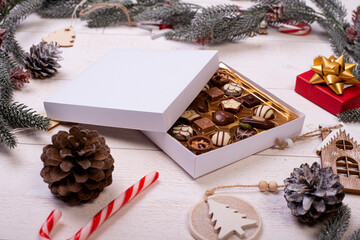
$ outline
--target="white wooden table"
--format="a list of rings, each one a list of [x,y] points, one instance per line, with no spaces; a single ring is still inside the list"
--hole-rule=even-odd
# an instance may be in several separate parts
[[[113,175],[113,183],[93,202],[79,206],[69,206],[54,197],[40,176],[42,165],[40,158],[43,147],[51,142],[51,136],[61,130],[68,130],[70,126],[62,125],[48,132],[42,132],[27,130],[17,134],[19,143],[16,149],[10,150],[1,145],[0,150],[0,239],[37,239],[39,228],[51,211],[56,208],[63,212],[63,216],[53,233],[54,239],[64,239],[71,236],[109,202],[146,173],[156,170],[160,173],[159,181],[140,196],[129,203],[92,235],[91,239],[192,239],[187,226],[189,210],[202,199],[205,190],[220,185],[245,184],[257,184],[259,180],[274,180],[281,184],[294,168],[306,163],[319,162],[319,158],[315,153],[315,147],[321,142],[318,138],[296,143],[293,147],[285,150],[268,149],[216,171],[194,180],[154,144],[138,131],[94,126],[84,126],[96,130],[105,137],[115,161],[115,169]],[[231,43],[215,46],[206,46],[170,41],[163,38],[151,40],[148,31],[124,26],[95,29],[87,28],[84,22],[77,21],[75,26],[76,40],[74,47],[63,49],[62,68],[54,78],[43,80],[33,80],[20,91],[15,92],[14,100],[25,103],[40,113],[44,113],[43,101],[76,76],[106,52],[113,48],[134,49],[215,49],[219,51],[220,59],[243,74],[286,101],[293,106],[306,114],[303,133],[315,129],[320,125],[331,125],[339,123],[336,117],[294,92],[296,75],[308,70],[312,64],[313,58],[319,55],[331,56],[332,52],[326,35],[315,23],[310,35],[302,37],[281,34],[275,29],[269,29],[269,35],[251,38],[235,43]],[[321,224],[312,227],[300,224],[290,213],[282,193],[261,193],[256,190],[239,190],[230,192],[250,202],[259,210],[263,223],[260,239],[316,239],[321,228]],[[70,25],[70,19],[56,20],[41,19],[36,15],[32,15],[21,24],[16,37],[27,51],[32,44],[40,42],[42,37],[56,30]],[[360,196],[346,195],[344,201],[352,210],[351,224],[347,235],[360,227]],[[205,6],[220,3],[230,3],[248,7],[248,2],[194,0],[192,2]],[[348,0],[344,2],[349,12],[355,9],[358,1]],[[359,124],[348,125],[354,136],[360,137]],[[85,87],[78,91],[87,91]]]

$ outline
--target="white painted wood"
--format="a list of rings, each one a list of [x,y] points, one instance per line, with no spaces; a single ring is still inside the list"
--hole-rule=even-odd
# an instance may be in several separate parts
[[[58,208],[63,212],[63,216],[53,232],[54,239],[65,239],[73,234],[113,199],[147,173],[156,170],[160,173],[159,181],[128,204],[99,228],[90,239],[123,240],[146,239],[193,239],[188,230],[187,221],[189,210],[202,199],[205,190],[220,185],[243,184],[256,184],[262,179],[269,181],[274,180],[281,184],[293,169],[303,163],[320,162],[314,150],[321,140],[317,138],[295,143],[293,147],[284,150],[268,149],[216,171],[194,180],[141,133],[137,131],[94,126],[84,126],[95,129],[105,137],[115,161],[114,181],[94,202],[80,206],[69,206],[54,198],[40,176],[42,165],[40,158],[43,146],[51,142],[51,136],[60,130],[68,130],[71,125],[63,125],[48,132],[38,132],[27,130],[17,134],[19,145],[14,151],[0,146],[0,239],[37,239],[39,228],[53,208]],[[113,48],[136,49],[218,49],[220,59],[307,115],[302,133],[315,129],[321,124],[333,125],[338,123],[337,118],[294,92],[296,75],[310,69],[314,57],[322,54],[328,56],[332,54],[326,34],[314,23],[312,32],[309,36],[299,37],[278,33],[276,29],[269,28],[269,34],[222,45],[206,46],[170,41],[160,38],[152,41],[148,32],[144,30],[125,26],[90,29],[82,22],[76,21],[74,28],[77,37],[73,48],[62,49],[64,59],[61,63],[62,67],[54,78],[43,80],[33,80],[20,91],[15,92],[14,100],[25,103],[40,113],[45,113],[42,102],[106,52]],[[317,239],[321,225],[311,226],[301,224],[291,214],[281,191],[274,193],[260,193],[256,190],[228,190],[232,193],[249,202],[259,210],[264,225],[258,239],[292,239],[296,240]],[[70,19],[42,19],[36,15],[32,15],[22,23],[15,37],[27,51],[31,45],[40,42],[41,38],[56,30],[70,25]],[[359,196],[348,194],[343,201],[352,209],[351,223],[346,237],[360,226]],[[223,3],[250,6],[248,1],[202,0],[192,0],[197,4],[207,6]],[[360,124],[345,124],[353,136],[360,136]],[[358,1],[344,0],[349,14],[357,7]],[[87,91],[85,87],[78,91]]]

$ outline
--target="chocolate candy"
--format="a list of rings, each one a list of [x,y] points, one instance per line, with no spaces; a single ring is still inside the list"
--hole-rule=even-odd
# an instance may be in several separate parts
[[[216,101],[222,98],[224,94],[224,92],[219,89],[220,88],[214,87],[206,91],[205,92],[211,101]]]
[[[212,121],[216,124],[220,126],[228,125],[229,124],[234,122],[235,121],[235,117],[234,114],[221,110],[218,110],[212,114]]]
[[[224,86],[223,90],[226,95],[231,96],[240,96],[242,92],[242,89],[241,84],[235,82],[231,82],[229,83],[224,85]]]
[[[256,98],[256,97],[251,94],[247,95],[241,98],[243,101],[243,105],[248,108],[250,108],[260,104],[260,100]]]
[[[212,136],[212,140],[214,144],[215,145],[219,147],[225,146],[231,143],[232,141],[231,137],[229,133],[224,131],[219,131]]]
[[[241,122],[250,124],[252,126],[259,129],[265,129],[263,130],[269,129],[275,127],[275,123],[274,123],[270,121],[260,117],[252,116],[253,117],[248,117],[241,120]]]
[[[190,126],[181,124],[173,127],[171,132],[172,136],[181,141],[184,141],[190,139],[192,136],[193,138],[193,130]]]
[[[187,145],[189,149],[197,154],[200,154],[208,151],[212,149],[213,145],[213,143],[211,139],[207,137],[203,136],[197,136],[190,138],[187,143]]]
[[[204,113],[208,112],[208,105],[207,101],[201,98],[197,98],[190,104],[189,108],[195,109],[195,110],[199,112]]]
[[[214,85],[218,86],[222,86],[230,81],[230,77],[228,73],[227,72],[222,70],[218,70],[213,76],[211,79],[211,81]]]
[[[192,109],[184,111],[184,113],[180,116],[180,120],[184,121],[189,124],[190,124],[197,119],[201,118],[201,115],[195,110]]]
[[[266,105],[262,105],[254,109],[253,114],[255,116],[261,117],[267,119],[267,120],[276,118],[275,117],[275,113],[274,110],[270,107]]]
[[[212,121],[207,118],[202,118],[195,121],[194,122],[194,127],[201,132],[204,133],[212,131],[216,128],[216,126]]]
[[[257,133],[256,130],[252,129],[251,130],[247,130],[241,129],[239,126],[235,131],[233,137],[234,135],[234,139],[238,140],[242,140],[251,136],[255,135]]]
[[[205,92],[206,91],[210,89],[209,84],[206,84],[202,90],[203,91]]]
[[[241,129],[247,130],[251,130],[252,128],[253,127],[249,124],[240,122],[239,125]]]
[[[239,111],[242,104],[242,101],[236,98],[231,96],[232,97],[225,98],[221,100],[220,101],[221,106],[220,104],[221,109],[225,110],[226,111],[233,112],[235,113]]]

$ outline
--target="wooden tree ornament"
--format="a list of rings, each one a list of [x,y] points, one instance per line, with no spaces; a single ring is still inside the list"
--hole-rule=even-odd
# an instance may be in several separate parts
[[[44,40],[42,41],[44,41],[49,44],[49,43],[53,42],[57,43],[60,47],[72,47],[74,43],[75,36],[75,32],[74,32],[72,27],[67,27],[69,28],[65,28],[55,31],[55,32],[50,34],[46,37],[41,38]]]
[[[190,211],[189,220],[189,225],[190,231],[193,237],[198,240],[247,240],[254,239],[260,231],[261,227],[261,220],[259,215],[252,205],[242,200],[233,196],[227,195],[218,195],[210,197],[207,202],[201,201]]]
[[[320,145],[317,150],[317,154],[321,156],[321,164],[323,168],[330,167],[332,168],[333,172],[339,175],[341,184],[344,186],[344,192],[355,193],[360,194],[360,173],[359,169],[360,161],[360,147],[356,141],[343,129],[339,129],[330,133],[331,132],[324,132],[322,136],[323,137],[323,141]]]

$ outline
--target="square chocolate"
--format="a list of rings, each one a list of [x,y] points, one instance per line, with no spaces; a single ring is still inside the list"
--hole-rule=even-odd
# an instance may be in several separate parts
[[[205,92],[211,101],[216,101],[220,99],[224,96],[224,92],[223,91],[216,87],[213,87],[208,90],[206,91]]]
[[[247,95],[241,98],[243,101],[243,105],[248,108],[250,108],[260,104],[261,103],[260,100],[253,95],[252,94],[248,94],[250,95]]]
[[[210,119],[206,118],[202,118],[195,121],[194,122],[194,127],[198,130],[203,133],[209,132],[215,129],[216,127],[216,126]]]
[[[237,98],[231,96],[231,97],[221,99],[220,102],[220,106],[222,110],[227,111],[234,113],[238,112],[240,109],[243,103],[243,101]]]
[[[184,111],[182,115],[181,115],[179,120],[182,122],[187,123],[185,124],[190,124],[196,120],[197,119],[201,118],[201,114],[199,114],[196,110],[192,109],[187,109],[189,110]]]

